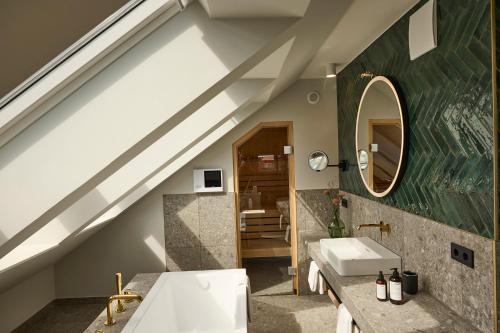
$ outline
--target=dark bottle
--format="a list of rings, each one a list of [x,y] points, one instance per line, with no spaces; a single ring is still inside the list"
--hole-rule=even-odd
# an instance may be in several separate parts
[[[403,304],[403,299],[402,280],[398,272],[397,268],[392,268],[393,272],[393,273],[389,280],[389,294],[390,302],[397,305]]]
[[[376,295],[378,300],[381,301],[386,301],[388,300],[387,295],[387,283],[385,279],[382,271],[379,271],[379,275],[377,280],[376,281]]]

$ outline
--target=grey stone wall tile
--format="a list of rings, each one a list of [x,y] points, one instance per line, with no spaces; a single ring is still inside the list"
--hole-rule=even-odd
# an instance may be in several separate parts
[[[419,279],[421,279],[425,290],[440,300],[457,313],[461,314],[463,311],[463,288],[459,287],[463,285],[462,266],[461,264],[451,259],[450,250],[450,242],[460,243],[460,231],[426,219],[420,218],[416,220],[416,229],[413,230],[414,235],[408,234],[405,248],[411,248],[412,244],[413,236],[417,235],[424,240],[424,249],[419,252],[409,251],[405,260],[409,260],[410,257],[414,257],[413,261],[423,261],[423,267],[419,274]],[[405,231],[408,227],[409,226],[405,226]]]
[[[306,202],[305,194],[304,191],[297,190],[296,193],[296,211],[297,229],[300,230],[306,230],[307,220],[311,218],[310,210],[308,208]]]
[[[461,232],[460,245],[470,248],[474,251],[474,269],[461,265],[463,279],[461,282],[463,291],[463,316],[483,331],[493,331],[494,310],[492,303],[494,296],[493,283],[494,279],[493,252],[493,241],[489,239],[466,232]]]
[[[234,193],[225,193],[221,194],[204,194],[198,195],[194,194],[164,195],[165,241],[167,264],[167,271],[232,268],[236,266],[236,235]]]
[[[219,246],[224,245],[229,246],[235,246],[236,244],[235,205],[233,193],[228,193],[226,194],[205,194],[199,195],[199,208],[200,238],[202,246]]]
[[[223,269],[236,268],[237,265],[236,260],[236,248],[233,246],[207,246],[201,248],[201,269]]]
[[[165,239],[165,248],[178,247],[198,247],[200,243],[199,235],[200,236],[198,209],[198,203],[197,196],[193,194],[187,194],[183,195],[164,195],[164,217]]]
[[[316,190],[297,190],[297,217],[299,230],[305,230],[313,232],[327,230],[327,226],[331,221],[333,214],[333,206],[329,201],[328,197],[323,194],[324,189],[320,189]],[[306,225],[299,225],[299,219],[301,224],[302,223]]]
[[[387,238],[385,233],[381,241],[378,231],[366,229],[359,231],[354,230],[354,236],[369,236],[396,253],[400,254],[403,259],[403,269],[415,271],[419,274],[419,289],[431,294],[460,315],[467,319],[482,331],[493,332],[493,273],[493,241],[489,239],[388,206],[347,192],[346,197],[348,201],[350,213],[343,210],[342,214],[350,219],[346,223],[354,226],[364,223],[376,223],[375,217],[391,225],[393,231]],[[474,250],[475,256],[475,269],[471,269],[451,259],[451,241]]]
[[[397,254],[403,257],[404,247],[403,237],[404,233],[404,223],[403,218],[404,212],[398,209],[393,208],[388,206],[380,206],[379,209],[379,215],[380,221],[390,225],[391,229],[391,233],[383,233],[381,240],[381,244],[382,244]]]
[[[201,270],[201,247],[192,247],[190,248],[181,247],[177,248],[170,248],[166,249],[166,271],[180,271]]]

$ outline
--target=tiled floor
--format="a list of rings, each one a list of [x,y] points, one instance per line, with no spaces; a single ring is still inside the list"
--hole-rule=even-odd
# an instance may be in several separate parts
[[[249,325],[249,333],[319,333],[335,332],[336,320],[336,309],[327,296],[323,295],[300,296],[290,295],[279,295],[275,296],[257,296],[253,297],[253,312],[252,321]]]
[[[247,269],[247,274],[250,278],[251,287],[253,295],[274,295],[293,294],[292,278],[288,274],[288,268],[291,264],[291,260],[290,257],[278,257],[274,258],[267,258],[245,259],[243,262],[243,267]]]
[[[99,314],[105,306],[105,298],[89,298],[87,299],[71,299],[57,300],[51,303],[37,313],[13,332],[14,333],[54,333],[83,332]]]
[[[335,332],[336,320],[336,309],[327,296],[323,295],[302,296],[298,297],[293,295],[291,278],[287,273],[287,268],[290,264],[290,258],[275,258],[271,259],[254,259],[245,261],[244,265],[250,278],[253,297],[253,312],[252,321],[249,326],[249,333],[296,333]]]

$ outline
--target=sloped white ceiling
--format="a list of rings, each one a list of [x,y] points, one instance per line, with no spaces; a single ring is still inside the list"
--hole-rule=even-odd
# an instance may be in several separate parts
[[[199,0],[211,18],[246,18],[269,17],[302,17],[305,13],[310,1],[311,0]]]
[[[314,2],[313,10],[307,16],[293,24],[285,34],[262,48],[257,56],[254,54],[245,66],[227,76],[234,80],[244,75],[243,68],[248,67],[247,71],[253,68],[258,73],[270,73],[266,70],[271,68],[276,82],[255,95],[252,103],[231,118],[190,149],[190,151],[171,163],[166,170],[166,175],[156,176],[150,179],[148,183],[138,188],[139,192],[145,188],[147,194],[151,182],[158,184],[171,174],[175,169],[179,168],[229,130],[239,123],[239,119],[243,119],[264,104],[268,99],[272,99],[297,79],[302,71],[312,58],[333,27],[338,21],[348,5],[348,0],[337,0],[330,2],[324,2],[320,0]],[[70,220],[71,228],[66,228],[67,225],[59,224],[63,227],[47,235],[40,233],[35,233],[38,239],[35,245],[22,249],[18,249],[16,258],[8,257],[4,258],[7,262],[0,266],[1,276],[11,275],[12,280],[31,270],[26,268],[39,267],[42,262],[52,262],[77,245],[80,240],[72,242],[79,231],[94,219],[88,216],[92,211],[87,208],[83,211],[77,208],[72,212],[68,209],[62,216],[67,213]],[[118,207],[117,215],[131,203],[141,197],[144,193],[135,194],[135,192],[129,194],[132,198],[127,197],[117,204],[114,199],[109,201],[101,196],[97,198],[109,207],[97,207],[94,217],[96,217],[112,208],[113,213]],[[330,11],[334,8],[338,9],[337,14],[332,20],[325,20],[324,14]],[[51,237],[59,231],[65,237],[64,241],[57,237]],[[253,58],[257,59],[266,54],[269,58],[264,58],[260,62],[254,62]],[[130,192],[130,188],[117,195],[117,198]],[[15,266],[18,274],[8,268]],[[285,38],[294,38],[288,43]],[[273,65],[268,64],[271,57]],[[282,44],[283,49],[276,49]],[[276,57],[272,52],[278,53]],[[26,266],[21,262],[25,260]],[[312,31],[313,37],[309,36]]]
[[[338,72],[355,58],[399,19],[403,15],[410,9],[420,1],[418,0],[353,0],[351,5],[339,23],[333,30],[312,61],[302,74],[301,78],[321,78],[325,76],[325,65],[328,63],[339,63]]]

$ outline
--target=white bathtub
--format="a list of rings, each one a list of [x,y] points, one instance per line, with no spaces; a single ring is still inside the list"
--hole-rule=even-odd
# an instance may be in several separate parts
[[[242,269],[230,269],[224,270],[173,272],[163,273],[154,285],[122,331],[127,333],[138,332],[247,332],[246,271]]]

